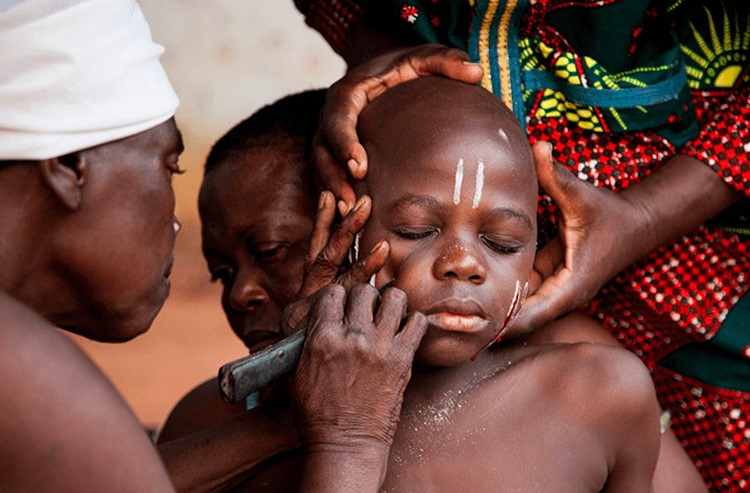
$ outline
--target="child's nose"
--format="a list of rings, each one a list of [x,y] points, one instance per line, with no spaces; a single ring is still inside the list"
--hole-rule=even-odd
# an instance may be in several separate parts
[[[230,306],[233,310],[240,311],[254,311],[259,309],[270,302],[270,296],[262,284],[260,274],[253,269],[241,269],[238,273],[231,288],[229,299]]]
[[[453,280],[468,281],[476,284],[480,284],[484,282],[486,278],[486,269],[481,259],[476,253],[466,246],[461,244],[454,244],[447,247],[442,254],[435,262],[433,266],[433,273],[437,280]]]

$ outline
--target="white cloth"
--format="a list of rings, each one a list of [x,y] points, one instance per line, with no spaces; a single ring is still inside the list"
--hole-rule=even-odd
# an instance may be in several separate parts
[[[58,156],[136,134],[160,124],[173,116],[179,101],[159,60],[164,48],[152,41],[149,28],[135,0],[24,0],[0,12],[0,160],[19,159],[44,159]]]

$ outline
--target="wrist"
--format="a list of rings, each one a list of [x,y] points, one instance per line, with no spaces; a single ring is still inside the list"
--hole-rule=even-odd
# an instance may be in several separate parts
[[[671,158],[659,169],[638,184],[621,192],[622,196],[639,211],[644,221],[639,227],[645,249],[644,254],[685,234],[702,224],[739,200],[739,194],[726,184],[716,173],[703,163],[689,156],[678,154]]]
[[[356,491],[361,492],[378,491],[384,481],[387,469],[390,447],[378,440],[355,440],[345,444],[339,443],[319,443],[304,447],[305,465],[305,470],[303,482],[303,491],[312,491],[345,492]]]

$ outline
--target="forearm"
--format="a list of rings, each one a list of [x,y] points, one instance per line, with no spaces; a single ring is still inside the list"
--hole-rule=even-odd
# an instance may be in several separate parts
[[[301,491],[308,492],[348,493],[353,491],[362,492],[375,492],[379,490],[385,477],[390,448],[380,444],[371,444],[349,449],[343,449],[332,447],[315,448],[308,450],[305,456],[304,476]]]
[[[639,239],[634,251],[634,257],[628,263],[635,262],[657,248],[691,231],[738,201],[742,196],[725,183],[716,173],[703,163],[689,156],[678,154],[667,162],[664,166],[637,185],[621,192],[630,202],[640,208],[645,215],[642,234],[634,237]]]
[[[360,20],[351,26],[347,38],[347,42],[343,46],[340,53],[350,69],[364,62],[370,61],[380,55],[408,47],[396,41],[392,36],[376,30],[366,25],[364,21]]]
[[[159,445],[158,450],[177,490],[183,492],[209,492],[218,490],[269,458],[298,446],[298,439],[291,421],[280,422],[273,420],[258,412],[248,413],[237,416],[207,430]]]

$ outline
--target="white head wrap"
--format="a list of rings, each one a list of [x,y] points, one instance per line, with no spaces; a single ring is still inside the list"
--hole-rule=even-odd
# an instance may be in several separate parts
[[[159,61],[163,48],[152,41],[149,28],[135,0],[24,0],[3,11],[0,7],[0,160],[19,159],[44,159],[58,156],[136,134],[160,124],[173,116],[179,102]]]

